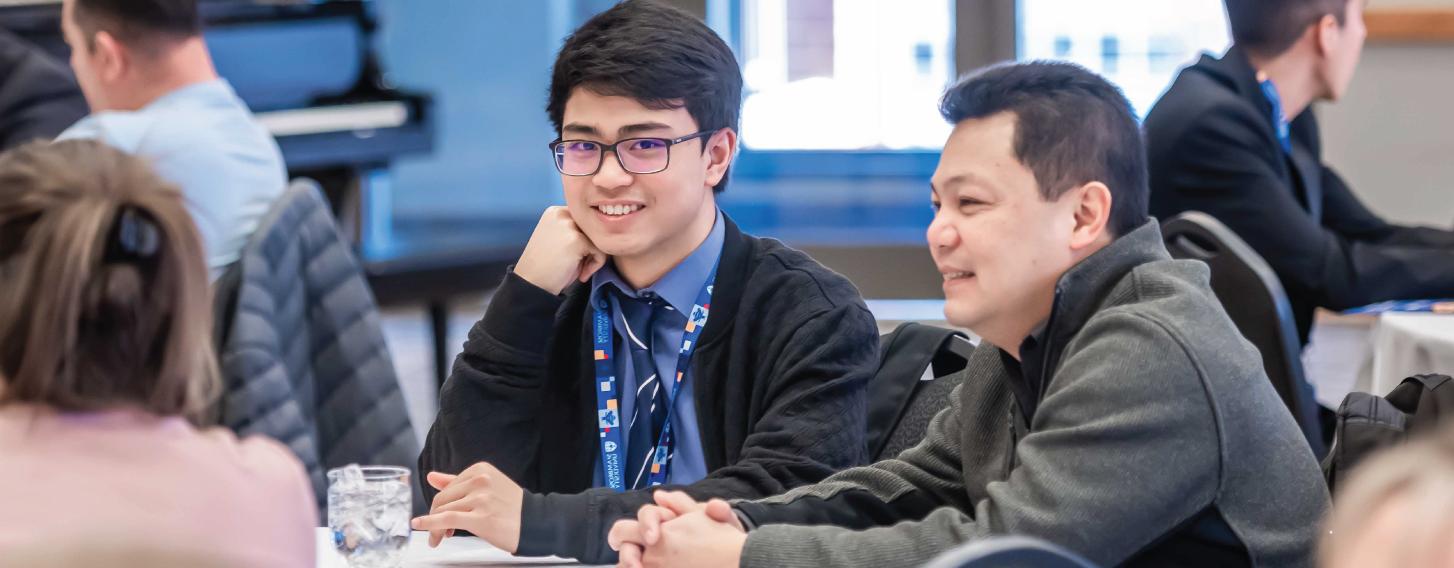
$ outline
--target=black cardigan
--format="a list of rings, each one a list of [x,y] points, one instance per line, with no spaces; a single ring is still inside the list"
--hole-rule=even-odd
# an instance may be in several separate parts
[[[777,241],[744,235],[729,219],[710,317],[691,364],[700,434],[709,476],[682,489],[696,498],[761,498],[818,481],[838,470],[866,462],[865,388],[877,364],[878,336],[875,322],[851,282]],[[483,319],[473,329],[440,395],[440,413],[431,429],[419,461],[420,471],[457,472],[479,461],[488,461],[524,487],[520,555],[561,555],[593,563],[614,561],[615,554],[604,542],[613,521],[631,515],[651,498],[648,491],[619,493],[592,488],[594,464],[599,454],[589,320],[586,316],[589,284],[578,284],[556,297],[511,273],[494,296]],[[421,480],[427,499],[437,493]]]
[[[1279,277],[1291,303],[1302,340],[1306,343],[1315,307],[1340,310],[1384,300],[1454,296],[1454,233],[1444,230],[1398,226],[1385,222],[1367,209],[1334,171],[1323,164],[1315,112],[1305,111],[1291,123],[1292,157],[1285,155],[1272,128],[1271,107],[1257,84],[1255,71],[1242,51],[1234,47],[1221,60],[1209,56],[1183,71],[1144,121],[1151,183],[1150,211],[1162,220],[1191,209],[1211,214],[1234,231],[1268,262]]]

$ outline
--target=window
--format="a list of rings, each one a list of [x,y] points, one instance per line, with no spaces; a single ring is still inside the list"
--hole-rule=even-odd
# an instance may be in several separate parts
[[[745,92],[742,120],[742,144],[749,150],[896,150],[939,149],[950,129],[937,112],[937,100],[953,77],[953,0],[898,0],[891,2],[856,0],[740,0],[741,35],[740,54],[744,68]]]
[[[1137,112],[1142,117],[1170,84],[1179,68],[1194,61],[1200,52],[1207,51],[1219,54],[1231,44],[1222,0],[1020,0],[1019,53],[1021,59],[1058,59],[1072,61],[1103,74],[1121,87]]]

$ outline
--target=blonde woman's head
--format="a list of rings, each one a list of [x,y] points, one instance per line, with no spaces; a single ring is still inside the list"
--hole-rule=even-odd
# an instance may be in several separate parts
[[[1352,567],[1367,568],[1419,566],[1433,568],[1454,566],[1454,423],[1437,433],[1379,454],[1353,471],[1349,481],[1336,497],[1320,552],[1322,566],[1332,568]]]
[[[177,189],[156,176],[147,163],[94,141],[73,140],[51,144],[34,143],[0,155],[0,291],[0,405],[25,402],[73,412],[133,407],[163,416],[180,415],[198,421],[220,388],[211,341],[210,292],[201,241]]]

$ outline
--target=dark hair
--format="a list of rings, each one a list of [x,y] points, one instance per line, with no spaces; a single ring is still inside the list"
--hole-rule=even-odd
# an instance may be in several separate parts
[[[604,96],[626,96],[654,109],[671,109],[685,107],[701,131],[738,128],[743,84],[741,71],[733,52],[721,38],[696,17],[681,9],[647,0],[627,0],[593,17],[567,38],[556,59],[550,84],[547,111],[557,133],[561,132],[566,101],[578,86]],[[725,175],[713,190],[720,193],[726,188],[729,177]]]
[[[1308,27],[1327,15],[1333,15],[1341,26],[1345,24],[1347,6],[1350,0],[1225,0],[1232,36],[1236,45],[1252,53],[1267,57],[1279,55],[1291,48],[1304,33]]]
[[[1109,228],[1114,235],[1124,235],[1147,221],[1148,181],[1145,152],[1139,127],[1128,102],[1118,88],[1101,77],[1077,65],[1060,62],[1031,62],[995,65],[969,75],[947,90],[940,103],[941,115],[952,123],[988,117],[1005,111],[1014,114],[1016,121],[1013,145],[1016,158],[1034,172],[1042,198],[1053,201],[1074,187],[1098,180],[1109,187],[1113,197]]]
[[[54,143],[36,142],[0,155],[0,288],[6,291],[0,298],[0,404],[31,403],[71,412],[133,407],[164,416],[186,416],[199,423],[220,389],[210,334],[210,294],[200,238],[177,188],[159,179],[146,162],[92,140],[70,140]]]
[[[196,0],[74,0],[72,16],[76,25],[84,34],[88,48],[93,48],[95,34],[100,31],[106,31],[123,43],[147,52],[155,52],[166,42],[200,35],[202,29]]]

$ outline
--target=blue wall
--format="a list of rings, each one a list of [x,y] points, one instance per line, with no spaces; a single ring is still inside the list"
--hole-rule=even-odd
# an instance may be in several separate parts
[[[395,170],[393,201],[395,219],[536,216],[545,207],[560,200],[560,179],[550,163],[546,146],[554,137],[544,110],[550,67],[562,38],[575,26],[577,7],[574,0],[378,0],[378,15],[382,23],[379,46],[390,80],[399,87],[432,92],[435,97],[436,149],[431,156],[399,162]]]
[[[379,46],[390,81],[403,88],[432,92],[436,100],[437,145],[433,155],[399,162],[395,168],[392,200],[395,224],[470,225],[505,219],[531,224],[545,206],[562,202],[559,177],[550,162],[545,145],[555,137],[544,110],[551,64],[563,38],[588,17],[613,5],[615,0],[376,0],[382,27]],[[927,174],[936,158],[916,161],[913,174],[864,166],[861,157],[845,156],[821,164],[792,159],[792,165],[824,168],[827,175],[782,175],[740,161],[732,185],[721,201],[724,208],[748,231],[802,245],[920,243],[929,218]]]

